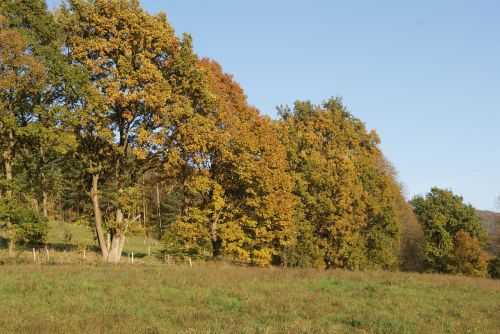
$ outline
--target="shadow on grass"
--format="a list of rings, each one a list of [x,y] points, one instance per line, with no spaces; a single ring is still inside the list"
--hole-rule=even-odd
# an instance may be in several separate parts
[[[146,258],[148,255],[145,253],[128,252],[123,251],[122,254],[122,256],[127,256],[127,257],[132,255],[133,253],[134,257],[135,258],[140,258],[138,259]]]
[[[62,252],[63,251],[69,251],[67,252],[78,250],[79,248],[78,246],[70,244],[58,243],[47,243],[46,245],[38,243],[30,243],[26,244],[16,244],[16,248],[19,249],[30,250],[34,248],[38,249],[43,248],[46,246],[51,249]],[[8,239],[0,235],[0,248],[8,248]],[[100,252],[100,248],[96,245],[88,245],[85,250],[96,252]]]
[[[79,246],[74,245],[70,244],[58,243],[48,243],[47,245],[48,247],[57,251],[74,251],[79,249]],[[97,252],[101,252],[99,246],[95,245],[87,245],[85,249],[89,251]]]

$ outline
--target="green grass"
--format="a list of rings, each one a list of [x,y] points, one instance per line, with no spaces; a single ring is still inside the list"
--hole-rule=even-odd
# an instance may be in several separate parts
[[[0,266],[0,333],[261,333],[500,333],[500,281],[453,276],[388,272],[358,272],[293,269],[239,267],[221,264],[195,262],[193,267],[161,264],[161,245],[154,239],[146,240],[140,237],[128,237],[124,252],[135,252],[137,260],[135,264],[107,265],[100,263],[100,253],[88,251],[84,261],[79,245],[96,245],[91,228],[60,222],[51,222],[48,240],[51,248],[50,262],[37,258],[37,264],[17,265],[12,263],[28,263],[33,261],[32,250],[19,248],[15,260],[8,259],[6,249],[0,249],[0,263],[11,263]],[[64,234],[72,236],[69,242],[64,241]],[[151,246],[151,256],[146,255]]]
[[[9,333],[257,333],[499,333],[500,281],[449,276],[375,272],[324,271],[308,269],[250,268],[210,264],[203,265],[195,263],[194,267],[158,265],[97,265],[14,265],[0,266],[0,332]]]
[[[73,250],[85,245],[96,248],[99,247],[94,237],[95,233],[93,229],[85,226],[62,222],[51,221],[49,224],[48,245],[60,250],[64,249]],[[126,257],[130,254],[134,253],[135,258],[151,262],[157,261],[161,257],[160,254],[162,247],[161,243],[156,239],[137,236],[129,236],[126,239],[123,251],[124,252],[123,256]],[[65,241],[65,235],[71,235],[71,239],[69,241]],[[151,257],[147,255],[151,253]]]

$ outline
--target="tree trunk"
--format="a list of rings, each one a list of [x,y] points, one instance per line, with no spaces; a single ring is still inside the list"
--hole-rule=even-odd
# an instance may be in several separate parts
[[[126,237],[127,236],[123,235],[120,240],[119,248],[118,251],[119,249],[120,259],[121,257],[121,256],[125,242]]]
[[[10,161],[7,159],[5,159],[5,164],[4,162],[5,170],[5,178],[8,183],[12,181],[13,176],[12,171],[12,161]],[[10,197],[12,195],[12,191],[8,188],[5,193],[7,197]],[[8,187],[11,185],[7,185]]]
[[[157,218],[159,226],[159,238],[161,241],[162,237],[162,230],[161,211],[161,206],[160,193],[160,189],[158,183],[156,183],[156,196],[157,214]]]
[[[8,254],[10,258],[14,257],[15,242],[15,238],[13,229],[12,225],[10,221],[7,221],[7,228],[8,246]]]
[[[48,204],[48,193],[44,190],[42,190],[42,213],[44,217],[48,217],[47,202]]]
[[[6,148],[3,154],[5,173],[5,179],[7,182],[7,188],[4,195],[8,198],[12,197],[11,183],[13,178],[13,172],[14,150],[14,137],[12,132],[9,132],[7,139]],[[10,221],[7,221],[8,248],[9,257],[14,257],[15,240],[14,230]]]
[[[95,225],[99,244],[101,248],[102,255],[104,260],[107,260],[109,254],[108,245],[105,238],[104,233],[102,226],[102,214],[99,207],[99,195],[98,188],[99,174],[92,174],[92,189],[91,194],[93,206]]]
[[[221,241],[218,235],[218,224],[217,219],[212,220],[211,229],[211,241],[212,245],[213,257],[215,259],[217,259],[220,254],[221,242]]]
[[[119,263],[120,261],[121,255],[120,244],[121,246],[121,241],[123,237],[121,235],[115,234],[112,238],[110,250],[108,256],[107,261],[111,263]]]
[[[121,232],[116,232],[111,239],[111,244],[110,249],[107,260],[109,262],[115,263],[119,263],[121,258],[121,253],[123,246],[125,236],[120,233]],[[122,227],[123,223],[123,212],[119,207],[116,211],[116,226]],[[121,190],[118,191],[121,192]]]
[[[107,262],[114,263],[118,263],[121,261],[121,257],[126,237],[125,235],[121,234],[115,234],[111,239],[111,246],[108,254],[107,261]]]
[[[142,182],[143,188],[143,216],[144,228],[146,232],[147,230],[146,231],[147,218],[147,212],[146,195],[145,186],[144,181]]]
[[[45,169],[46,166],[44,146],[41,142],[39,146],[40,162],[39,170],[40,174],[40,184],[42,196],[42,213],[44,217],[47,217],[48,215],[47,211],[48,195],[46,187],[47,187],[47,183]]]
[[[9,184],[13,178],[13,173],[14,151],[14,137],[12,132],[9,132],[7,138],[6,147],[3,153],[4,166],[5,170],[5,178],[7,182],[7,188],[5,192],[6,197],[11,197],[12,195],[11,185]]]

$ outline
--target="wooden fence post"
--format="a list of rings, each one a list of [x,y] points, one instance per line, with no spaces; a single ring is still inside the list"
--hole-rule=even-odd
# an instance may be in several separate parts
[[[131,263],[134,264],[134,254],[132,251],[131,259]]]
[[[33,249],[33,259],[36,264],[36,252],[34,247]]]
[[[189,264],[192,269],[192,260],[190,256],[189,258]]]

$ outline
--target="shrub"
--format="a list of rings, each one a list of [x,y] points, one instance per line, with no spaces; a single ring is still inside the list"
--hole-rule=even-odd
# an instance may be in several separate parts
[[[24,203],[12,200],[8,201],[4,199],[0,204],[0,226],[5,229],[7,229],[9,241],[10,244],[20,244],[24,245],[29,244],[45,244],[48,231],[48,223],[47,219],[43,217]]]

